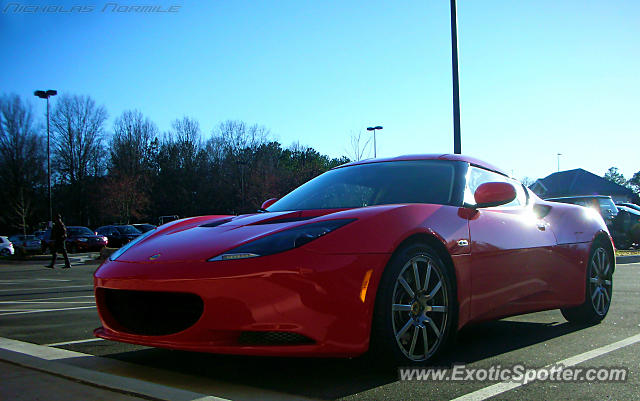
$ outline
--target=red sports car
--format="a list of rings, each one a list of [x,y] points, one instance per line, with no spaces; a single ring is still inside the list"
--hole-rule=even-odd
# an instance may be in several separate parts
[[[260,213],[237,216],[203,216],[174,221],[144,234],[115,252],[95,273],[95,293],[102,326],[95,331],[96,337],[157,347],[234,354],[305,356],[356,356],[375,349],[376,357],[403,364],[420,363],[440,355],[456,330],[470,323],[559,307],[570,322],[597,323],[606,316],[611,300],[615,252],[606,226],[600,214],[579,206],[544,201],[493,165],[459,155],[422,155],[360,161],[340,166],[310,181],[280,199],[266,201]]]

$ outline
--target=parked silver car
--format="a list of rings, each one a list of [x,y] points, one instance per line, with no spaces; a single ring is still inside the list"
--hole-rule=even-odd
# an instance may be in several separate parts
[[[24,253],[31,252],[41,252],[41,241],[34,235],[15,235],[8,238],[12,242],[15,249],[18,249]]]
[[[0,236],[0,256],[6,256],[13,255],[14,253],[14,249],[13,245],[6,236]]]

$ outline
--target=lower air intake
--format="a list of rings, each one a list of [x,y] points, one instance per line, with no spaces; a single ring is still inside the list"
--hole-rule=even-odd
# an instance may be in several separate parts
[[[313,344],[315,342],[307,337],[297,333],[287,332],[279,332],[273,331],[265,332],[245,331],[238,337],[238,342],[243,345],[268,346],[295,345]]]
[[[185,330],[197,322],[203,312],[203,300],[195,294],[183,293],[160,292],[125,290],[119,290],[99,288],[98,296],[103,300],[109,315],[113,320],[118,329],[128,333],[141,335],[156,336],[173,334]]]

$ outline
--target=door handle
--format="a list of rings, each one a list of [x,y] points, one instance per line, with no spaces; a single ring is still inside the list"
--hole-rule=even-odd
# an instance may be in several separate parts
[[[546,230],[546,226],[545,222],[541,221],[540,221],[538,222],[537,223],[537,228],[542,231],[544,231]]]

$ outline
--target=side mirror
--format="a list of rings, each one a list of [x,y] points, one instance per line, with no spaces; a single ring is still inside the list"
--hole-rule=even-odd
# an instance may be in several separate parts
[[[263,202],[261,206],[261,210],[265,210],[279,199],[277,198],[271,198]]]
[[[474,196],[476,203],[476,208],[491,207],[503,205],[512,202],[516,197],[516,191],[512,184],[501,182],[489,182],[480,185],[475,191]]]

